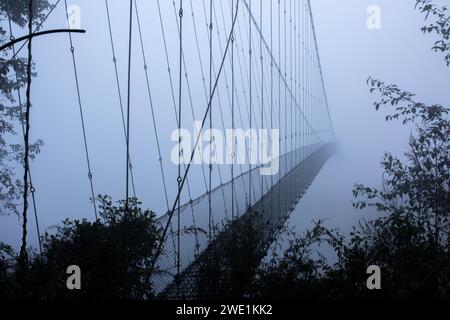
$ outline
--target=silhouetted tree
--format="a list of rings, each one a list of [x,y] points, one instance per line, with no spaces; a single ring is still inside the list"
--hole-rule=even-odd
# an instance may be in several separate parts
[[[0,296],[5,296],[11,299],[21,299],[28,298],[38,300],[80,299],[84,300],[111,299],[117,300],[126,299],[138,299],[151,298],[153,294],[151,279],[148,274],[157,246],[160,235],[160,229],[156,222],[154,213],[140,208],[140,203],[135,199],[129,199],[129,210],[125,210],[125,201],[120,201],[118,206],[114,206],[108,197],[103,196],[98,198],[100,202],[99,211],[100,219],[94,222],[74,220],[65,220],[62,225],[58,226],[55,233],[46,233],[43,242],[43,254],[31,256],[26,282],[27,290],[13,290],[5,292],[0,292]],[[66,269],[72,265],[78,265],[81,270],[81,290],[68,290],[66,284],[68,276]],[[10,283],[17,283],[13,264],[3,268],[6,258],[0,264],[0,289],[11,287]],[[4,247],[5,256],[12,253],[9,248]]]
[[[316,299],[323,298],[325,293],[323,291],[326,287],[324,283],[323,274],[329,267],[326,259],[318,249],[320,245],[327,243],[334,238],[333,232],[324,227],[322,221],[318,221],[311,230],[307,230],[304,235],[298,236],[289,232],[284,235],[289,238],[287,248],[280,256],[278,246],[274,245],[270,253],[268,261],[263,262],[257,272],[249,292],[251,298],[284,300],[287,299]]]
[[[13,250],[10,246],[0,243],[0,300],[6,299],[13,290],[14,286],[13,280],[11,276],[11,272],[16,262],[16,257]]]

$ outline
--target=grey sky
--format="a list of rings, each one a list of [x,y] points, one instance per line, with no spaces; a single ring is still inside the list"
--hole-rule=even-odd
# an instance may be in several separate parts
[[[313,184],[291,220],[301,232],[312,219],[329,218],[329,224],[347,228],[362,215],[351,208],[351,187],[356,182],[374,185],[380,184],[381,174],[378,163],[384,150],[402,154],[408,139],[409,129],[395,123],[386,125],[383,112],[375,112],[371,104],[374,97],[370,96],[365,82],[369,74],[418,94],[418,99],[428,103],[450,104],[450,97],[448,93],[450,69],[446,68],[441,56],[430,51],[434,38],[422,35],[419,29],[423,24],[423,17],[414,9],[414,0],[343,0],[311,0],[326,86],[332,117],[341,148],[340,152],[331,158]],[[34,41],[34,54],[38,76],[33,82],[32,136],[44,139],[45,145],[42,153],[32,165],[33,179],[38,190],[38,206],[43,230],[65,218],[93,218],[89,200],[89,188],[67,36],[57,36]],[[68,1],[81,7],[82,27],[88,30],[87,35],[75,35],[74,39],[82,87],[81,88],[96,189],[96,193],[110,194],[115,199],[123,198],[125,147],[108,37],[104,1]],[[147,207],[160,212],[164,210],[162,189],[144,81],[143,65],[138,46],[135,46],[133,89],[132,151],[138,195]],[[170,133],[175,127],[156,3],[138,0],[151,73],[151,82],[154,104],[164,109],[159,113],[160,135],[166,142],[162,150],[166,158],[170,151]],[[127,1],[110,0],[123,98],[126,92]],[[164,15],[170,55],[176,61],[175,23],[171,2],[161,0]],[[0,217],[1,240],[16,245],[20,239],[17,216]],[[366,8],[374,3],[382,9],[382,28],[377,31],[368,30]],[[53,13],[45,28],[57,28],[65,25],[63,5]],[[196,7],[197,26],[202,37],[200,45],[206,45],[203,12]],[[175,165],[169,170],[170,194],[174,194],[176,187]],[[199,94],[194,96],[194,104],[204,109],[203,88],[196,88]],[[188,75],[194,79],[200,79],[199,68],[191,68]],[[30,242],[35,243],[34,221],[30,220]],[[201,187],[194,187],[194,194],[201,194]],[[199,176],[201,171],[197,168],[192,174]],[[189,50],[195,51],[191,40]],[[135,32],[135,45],[139,41]]]

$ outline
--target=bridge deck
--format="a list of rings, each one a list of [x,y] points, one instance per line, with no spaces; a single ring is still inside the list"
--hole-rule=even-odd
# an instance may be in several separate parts
[[[260,233],[261,247],[268,247],[276,233],[280,230],[294,208],[324,164],[334,151],[334,144],[326,144],[324,145],[313,145],[298,149],[280,158],[280,171],[277,176],[272,177],[274,181],[273,187],[269,187],[262,197],[252,205],[250,209],[246,209],[244,195],[246,190],[242,190],[244,183],[239,190],[239,186],[243,181],[248,183],[250,175],[248,172],[241,176],[237,177],[234,182],[237,190],[236,197],[236,206],[242,210],[239,219],[243,220],[252,213],[252,222]],[[208,211],[207,195],[201,197],[182,207],[183,220],[182,249],[182,271],[178,285],[174,282],[175,276],[173,272],[176,266],[174,256],[175,251],[169,235],[164,252],[158,262],[159,271],[153,278],[158,293],[162,296],[170,298],[178,297],[191,298],[195,297],[195,277],[199,266],[206,257],[213,246],[219,241],[226,230],[222,228],[227,222],[226,209],[223,204],[222,193],[231,195],[231,182],[213,190],[212,194],[214,206],[214,214],[217,224],[215,240],[208,246],[207,236],[206,232]],[[256,167],[251,173],[253,182],[257,179],[262,180]],[[268,186],[272,186],[271,176],[266,176]],[[196,226],[192,227],[192,216],[195,220]],[[261,193],[260,189],[256,188],[255,192]]]

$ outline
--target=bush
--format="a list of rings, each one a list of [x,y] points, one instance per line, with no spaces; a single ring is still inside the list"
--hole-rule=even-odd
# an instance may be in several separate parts
[[[129,210],[126,210],[124,201],[120,201],[118,206],[113,206],[111,200],[107,197],[100,197],[100,219],[94,222],[74,220],[66,220],[59,226],[54,234],[46,233],[43,240],[43,255],[33,255],[30,259],[29,267],[24,276],[9,266],[10,273],[5,271],[4,262],[0,265],[0,277],[2,285],[0,295],[6,295],[13,299],[17,298],[22,299],[27,298],[35,300],[83,299],[89,300],[104,299],[142,299],[152,297],[153,293],[149,271],[151,263],[155,253],[160,234],[160,230],[155,221],[155,214],[148,210],[143,210],[139,207],[140,203],[135,199],[130,199]],[[81,270],[81,290],[67,290],[66,281],[69,276],[66,272],[69,265],[78,265]],[[13,292],[5,292],[6,287],[11,280],[17,279],[23,276],[25,281],[15,281],[25,286]]]

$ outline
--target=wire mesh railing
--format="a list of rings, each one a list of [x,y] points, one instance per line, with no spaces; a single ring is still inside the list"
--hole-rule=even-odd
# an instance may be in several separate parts
[[[237,218],[244,216],[249,211],[258,212],[258,230],[266,242],[283,225],[288,215],[292,210],[314,177],[332,152],[332,144],[315,144],[305,146],[283,155],[279,159],[280,168],[278,173],[272,177],[274,183],[272,187],[271,176],[261,176],[259,172],[261,165],[234,178],[235,179],[213,189],[211,193],[212,210],[214,219],[213,242],[230,220],[224,207],[223,194],[226,198],[224,202],[231,207],[232,191],[232,184],[234,184],[235,195],[234,199]],[[208,212],[209,208],[208,195],[205,194],[185,204],[180,209],[181,242],[180,257],[180,269],[182,275],[188,273],[188,269],[202,254],[208,246]],[[152,280],[156,293],[170,292],[177,274],[175,237],[179,236],[175,232],[171,231],[166,238],[162,252],[157,261],[157,268],[153,276]],[[254,183],[253,194],[250,198],[247,187],[249,183]],[[167,222],[168,214],[160,217],[159,222],[163,225]],[[174,231],[178,222],[175,217],[172,222]],[[183,289],[184,295],[189,295],[187,290]]]

